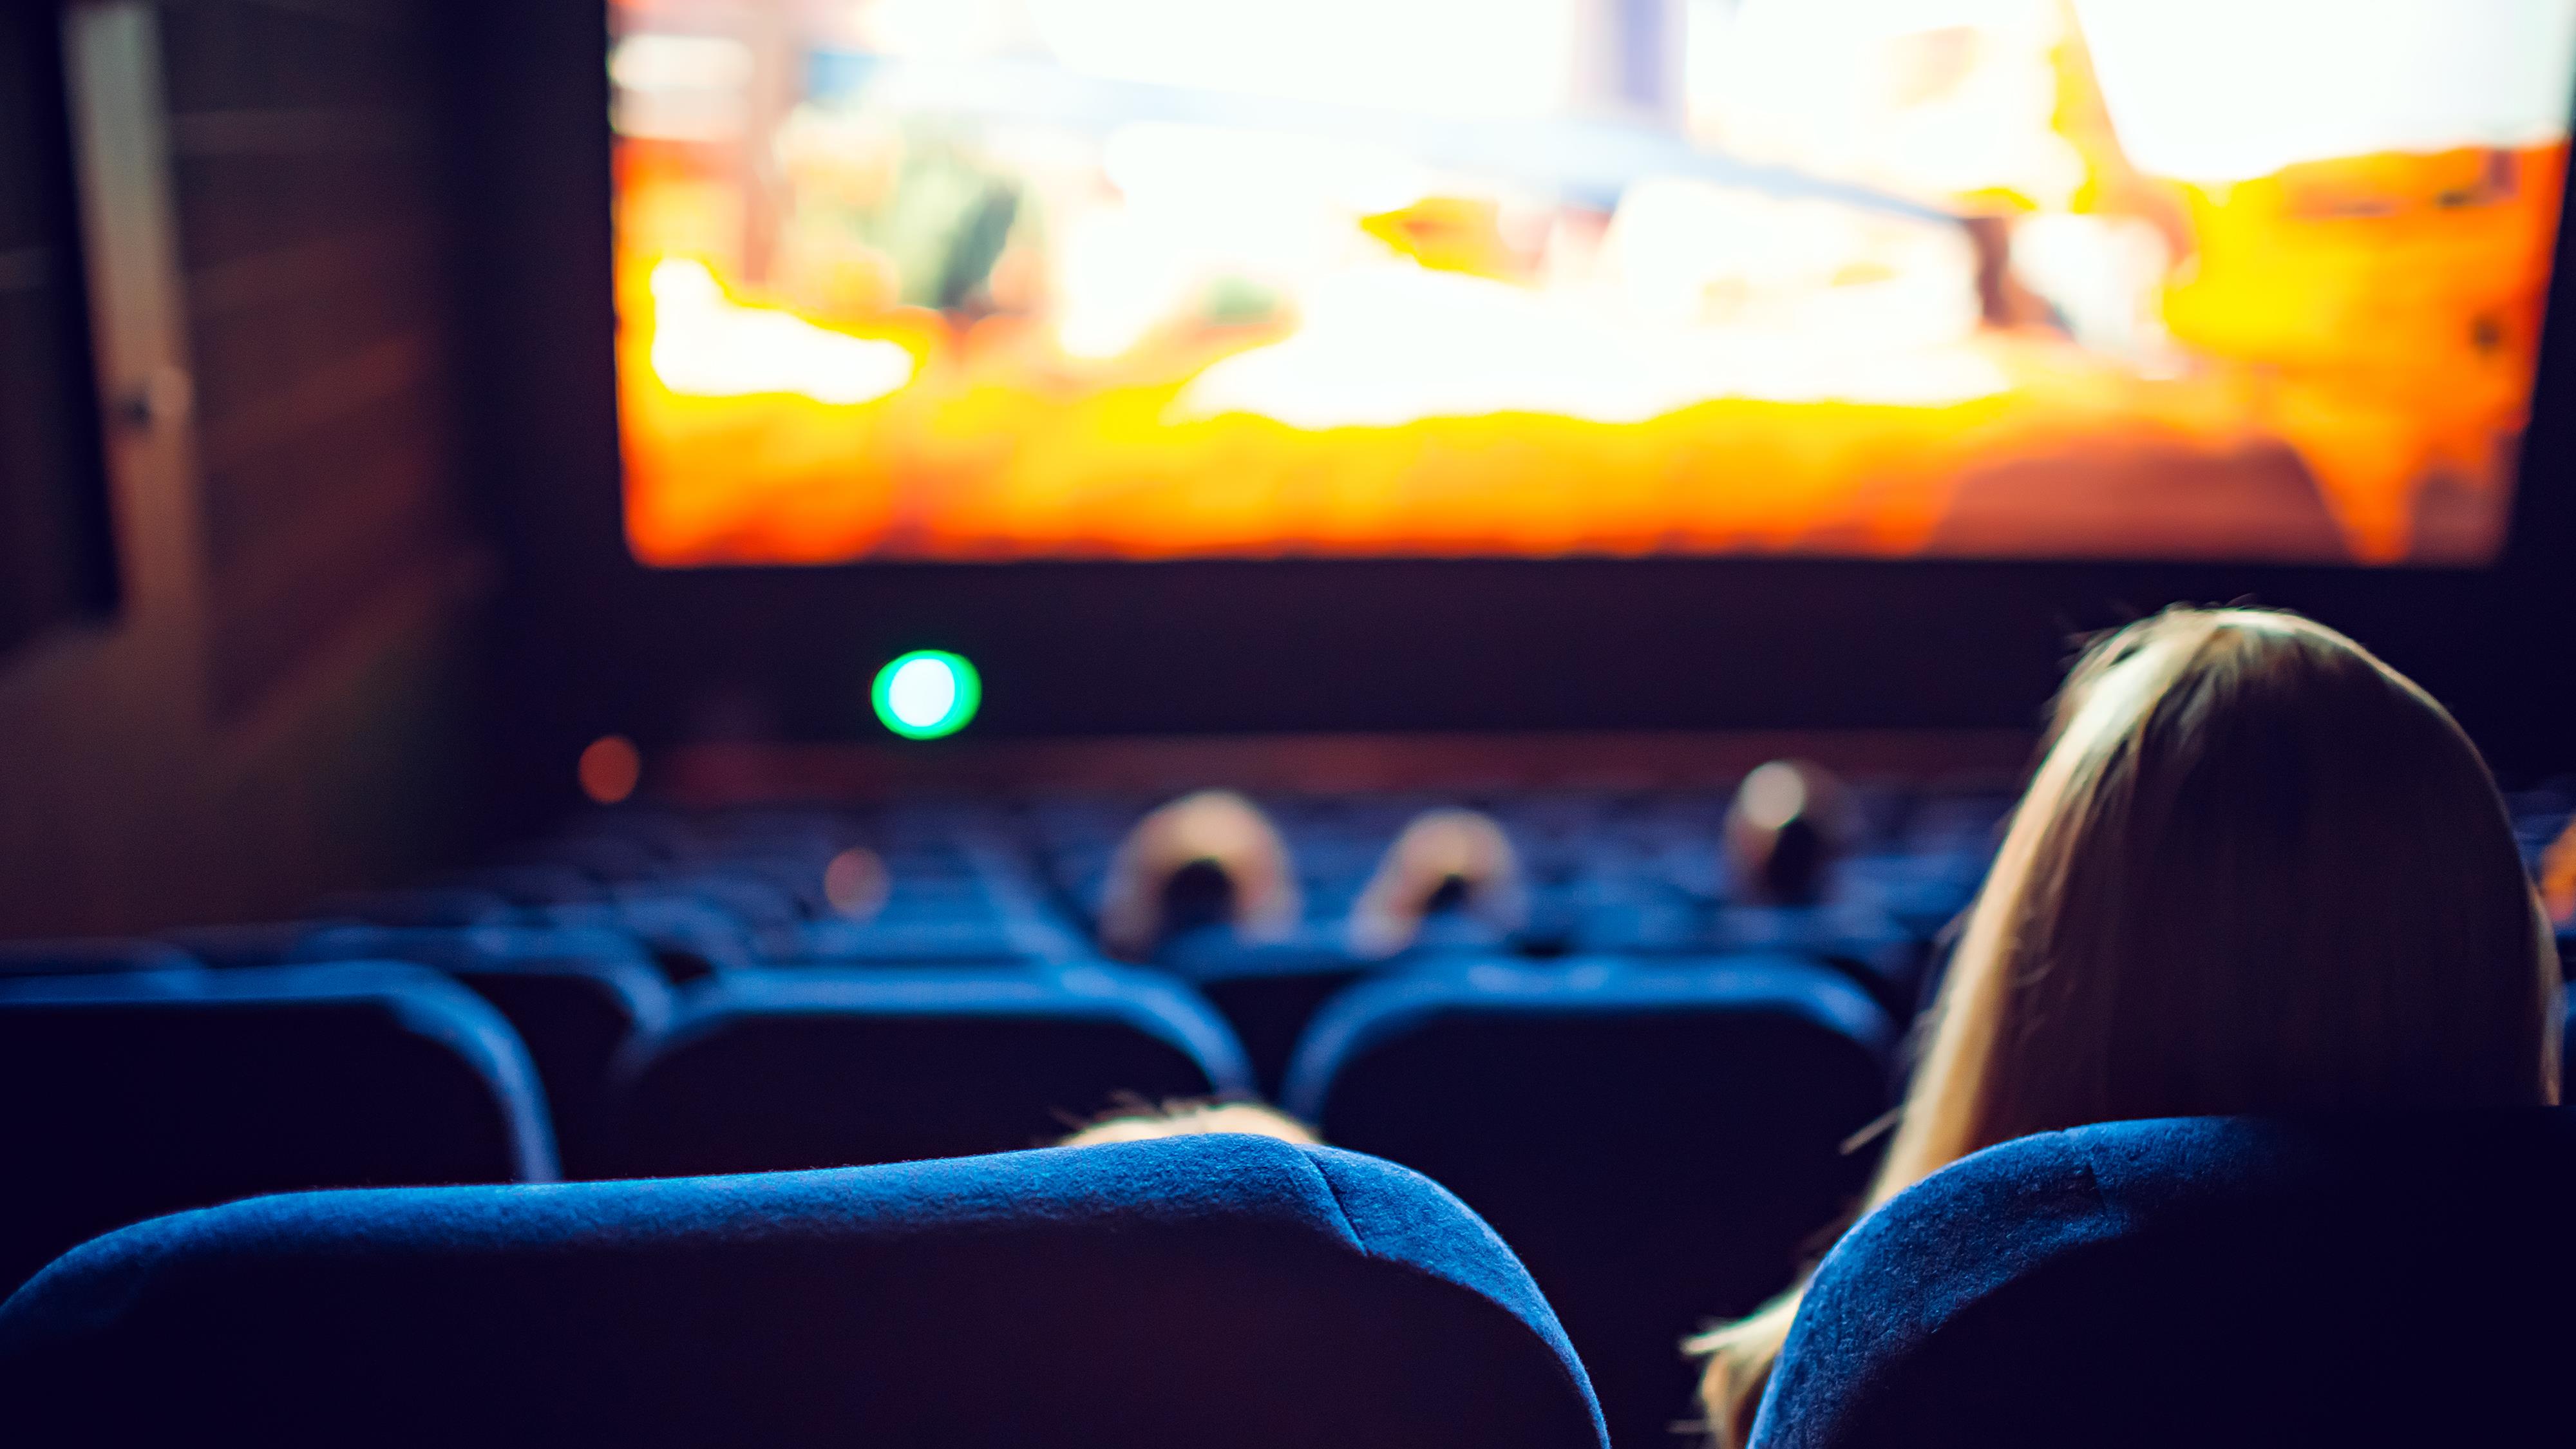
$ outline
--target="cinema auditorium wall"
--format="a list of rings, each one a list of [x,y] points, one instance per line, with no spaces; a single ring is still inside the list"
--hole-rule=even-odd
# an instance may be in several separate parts
[[[474,506],[461,486],[446,319],[452,280],[436,8],[425,0],[172,0],[63,7],[62,50],[72,124],[58,141],[83,200],[79,238],[51,260],[57,281],[86,272],[105,435],[104,484],[115,577],[75,609],[0,644],[0,934],[122,930],[286,910],[324,890],[401,877],[449,850],[471,823],[477,600],[494,572],[470,543]],[[36,5],[11,37],[14,59],[42,75],[56,8]],[[17,387],[45,362],[20,351],[8,360]]]

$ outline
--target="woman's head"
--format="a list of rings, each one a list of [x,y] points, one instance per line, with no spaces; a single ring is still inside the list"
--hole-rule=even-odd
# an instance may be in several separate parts
[[[1203,874],[1221,898],[1215,910],[1242,938],[1258,940],[1281,936],[1294,928],[1303,907],[1284,841],[1266,815],[1248,799],[1229,791],[1209,790],[1183,796],[1148,813],[1133,826],[1112,857],[1099,908],[1098,931],[1103,949],[1123,959],[1146,960],[1180,922],[1174,919],[1174,892]]]
[[[2117,1118],[2393,1106],[2501,1105],[2542,1101],[2552,1081],[2545,1049],[2556,967],[2502,804],[2475,750],[2439,704],[2339,633],[2289,614],[2240,610],[2172,610],[2104,638],[2079,663],[2057,705],[2048,748],[1970,917],[1933,1023],[1933,1035],[1879,1197],[1968,1151],[2021,1134]]]
[[[1526,923],[1527,906],[1518,857],[1506,833],[1489,816],[1467,809],[1435,809],[1414,817],[1391,845],[1353,905],[1347,933],[1351,951],[1366,958],[1392,956],[1412,944],[1445,891],[1457,890],[1466,909],[1500,932],[1514,931]]]
[[[2533,1104],[2554,1099],[2557,961],[2499,797],[2472,744],[2433,699],[2341,634],[2293,615],[2269,611],[2174,609],[2100,639],[2078,663],[2055,707],[2046,752],[2013,818],[1951,962],[1896,1136],[1869,1198],[1873,1206],[1964,1155],[2015,1136],[2099,1121],[2182,1115]],[[1721,1437],[1740,1438],[1795,1297],[1704,1342],[1716,1355],[1704,1390]]]

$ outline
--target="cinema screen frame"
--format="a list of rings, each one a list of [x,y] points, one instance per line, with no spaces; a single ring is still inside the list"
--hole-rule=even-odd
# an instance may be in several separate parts
[[[555,697],[547,714],[564,735],[610,724],[654,741],[743,726],[814,740],[865,737],[872,671],[910,648],[954,648],[983,667],[988,691],[973,737],[1206,731],[1664,729],[1911,729],[2027,727],[2079,635],[2173,600],[2250,600],[2304,609],[2353,631],[2442,694],[2498,758],[2540,765],[2570,753],[2535,717],[2550,689],[2547,624],[2576,600],[2560,565],[2576,538],[2569,493],[2568,232],[2560,227],[2511,514],[2493,563],[2369,569],[2249,560],[1775,556],[1038,559],[998,563],[867,560],[807,566],[646,567],[629,548],[618,391],[609,29],[604,5],[459,6],[452,35],[460,167],[460,326],[478,472],[489,481],[525,658],[515,676]]]

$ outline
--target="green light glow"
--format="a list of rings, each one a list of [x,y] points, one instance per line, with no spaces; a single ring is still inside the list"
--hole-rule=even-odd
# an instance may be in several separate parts
[[[981,702],[980,678],[974,666],[962,656],[941,650],[917,650],[897,657],[877,671],[870,694],[877,718],[894,734],[909,739],[931,739],[953,734],[972,720]]]

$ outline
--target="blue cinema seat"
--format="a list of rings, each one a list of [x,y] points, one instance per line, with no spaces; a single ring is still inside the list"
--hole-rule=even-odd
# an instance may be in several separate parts
[[[1229,1134],[808,1173],[685,1180],[298,1194],[166,1218],[84,1245],[0,1307],[0,1388],[17,1442],[478,1446],[1054,1446],[1059,1449],[1601,1449],[1600,1423],[1581,1368],[1545,1302],[1505,1245],[1456,1200],[1419,1176],[1359,1155]]]
[[[688,995],[669,1025],[632,1043],[619,1067],[619,1169],[638,1176],[839,1166],[1017,1149],[1045,1143],[1127,1095],[1149,1099],[1250,1093],[1252,1081],[1240,1047],[1220,1017],[1190,990],[1156,973],[1090,965],[995,968],[762,970],[727,973]]]
[[[521,1037],[539,1074],[552,1113],[565,1169],[574,1176],[594,1176],[606,1160],[611,1065],[629,1040],[667,1027],[676,1007],[674,993],[645,948],[631,937],[613,931],[519,927],[423,928],[344,926],[316,929],[299,943],[294,954],[300,961],[401,960],[433,967],[456,979],[497,1008]]]
[[[1355,957],[1340,932],[1309,928],[1286,940],[1254,943],[1240,941],[1223,925],[1180,934],[1157,951],[1153,966],[1183,979],[1215,1006],[1241,1040],[1261,1092],[1277,1094],[1296,1046],[1317,1012],[1332,998],[1356,984],[1416,958],[1402,955],[1388,962]]]
[[[542,1092],[520,1041],[496,1012],[461,986],[421,966],[369,963],[0,979],[0,1153],[10,1184],[0,1195],[0,1282],[15,1284],[81,1239],[146,1217],[259,1193],[312,1187],[551,1180],[556,1162]]]
[[[1792,1281],[1806,1246],[1862,1189],[1874,1155],[1843,1148],[1888,1106],[1884,1061],[1895,1031],[1868,995],[1833,970],[1797,960],[1758,957],[1659,967],[1585,960],[1544,968],[1477,963],[1425,968],[1358,986],[1324,1009],[1292,1064],[1282,1103],[1337,1145],[1403,1162],[1453,1189],[1512,1243],[1559,1312],[1599,1391],[1614,1444],[1664,1445],[1671,1423],[1691,1416],[1692,1373],[1677,1344],[1709,1318],[1745,1313]]]
[[[1826,1258],[1794,1324],[1752,1435],[1756,1449],[1991,1446],[2389,1446],[2566,1443],[2568,1366],[2576,1363],[2576,1259],[2565,1250],[2569,1205],[2576,1202],[2576,1115],[2557,1109],[2291,1121],[2238,1118],[2139,1120],[2026,1137],[1971,1156],[1902,1194],[1864,1220]]]

